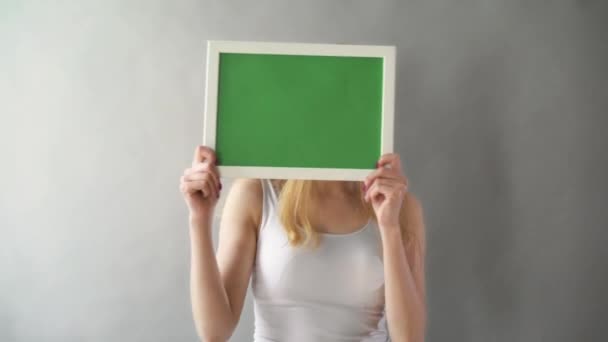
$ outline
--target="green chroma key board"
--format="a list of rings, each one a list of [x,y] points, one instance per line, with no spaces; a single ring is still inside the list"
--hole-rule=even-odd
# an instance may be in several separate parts
[[[215,137],[214,146],[221,169],[259,170],[264,168],[297,168],[304,173],[297,178],[306,178],[306,169],[330,169],[367,170],[375,168],[375,164],[382,153],[383,122],[384,58],[364,56],[340,56],[268,53],[220,52],[217,56],[217,85],[215,109]]]

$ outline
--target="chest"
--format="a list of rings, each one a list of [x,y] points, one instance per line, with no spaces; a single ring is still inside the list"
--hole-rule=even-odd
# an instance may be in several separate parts
[[[384,277],[381,246],[375,225],[371,224],[361,230],[351,234],[337,235],[322,235],[320,246],[313,249],[306,247],[293,247],[288,244],[286,237],[280,226],[271,224],[260,234],[253,276],[253,288],[256,298],[289,304],[298,303],[325,303],[333,305],[370,308],[381,307],[384,303]]]

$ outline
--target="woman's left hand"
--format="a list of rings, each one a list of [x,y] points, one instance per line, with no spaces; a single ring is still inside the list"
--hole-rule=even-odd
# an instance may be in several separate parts
[[[364,200],[371,203],[377,218],[380,229],[395,229],[399,230],[400,222],[400,212],[404,198],[408,190],[408,181],[402,170],[400,158],[398,154],[391,153],[383,155],[377,163],[377,169],[370,174],[365,180],[363,185],[364,195]]]

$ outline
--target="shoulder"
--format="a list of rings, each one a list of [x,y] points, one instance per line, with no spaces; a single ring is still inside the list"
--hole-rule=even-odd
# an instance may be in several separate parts
[[[276,179],[273,179],[269,180],[272,185],[275,192],[275,193],[279,194],[283,186],[286,182],[286,180]]]
[[[233,180],[225,205],[225,209],[229,209],[231,211],[238,211],[241,215],[245,216],[257,225],[261,222],[263,197],[263,192],[261,180],[257,179],[248,179],[241,178]]]
[[[250,199],[257,200],[261,201],[262,189],[261,180],[257,179],[252,179],[238,178],[233,181],[231,192],[239,193],[239,196],[245,197],[245,199]]]

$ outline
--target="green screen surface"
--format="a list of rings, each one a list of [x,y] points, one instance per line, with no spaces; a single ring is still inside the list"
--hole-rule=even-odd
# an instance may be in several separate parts
[[[256,166],[373,169],[380,155],[381,141],[382,86],[383,63],[382,58],[362,57],[346,57],[220,53],[216,141],[216,151],[220,166]]]

